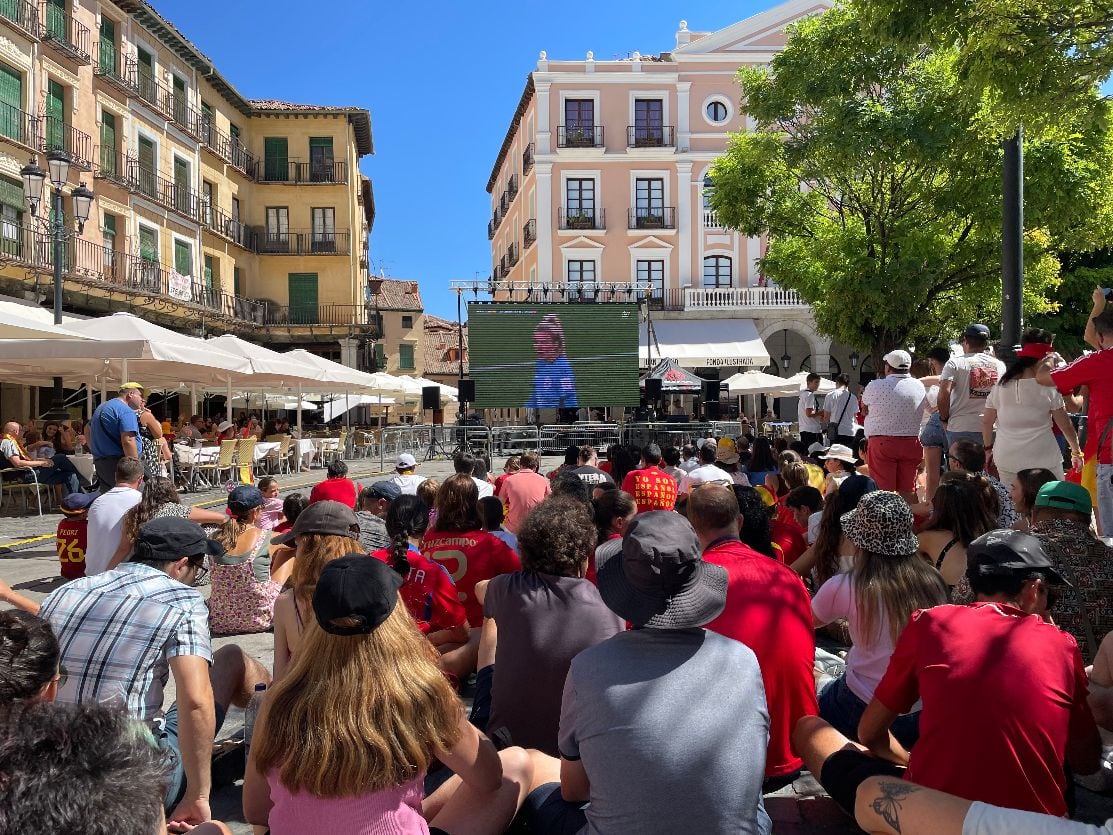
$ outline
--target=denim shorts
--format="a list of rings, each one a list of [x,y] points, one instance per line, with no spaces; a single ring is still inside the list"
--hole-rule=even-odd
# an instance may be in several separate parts
[[[858,741],[858,726],[867,706],[849,687],[844,674],[828,684],[818,696],[819,716],[849,739]],[[905,749],[913,747],[918,737],[919,712],[899,716],[894,722],[890,730]]]
[[[919,437],[922,446],[946,449],[948,445],[945,431],[938,413],[933,413],[927,422],[921,429]]]
[[[181,758],[181,749],[179,735],[179,717],[176,701],[161,720],[157,721],[154,731],[159,747],[166,755],[170,768],[170,777],[164,801],[167,816],[171,813],[185,795],[186,787],[186,777]],[[214,734],[218,734],[226,717],[226,709],[218,703],[215,707],[215,725]]]

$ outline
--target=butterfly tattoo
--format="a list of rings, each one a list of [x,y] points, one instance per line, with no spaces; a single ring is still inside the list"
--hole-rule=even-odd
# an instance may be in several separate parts
[[[899,817],[902,799],[919,790],[919,787],[903,781],[883,781],[879,783],[881,796],[873,800],[872,805],[873,811],[882,817],[889,826],[897,833],[902,832]]]

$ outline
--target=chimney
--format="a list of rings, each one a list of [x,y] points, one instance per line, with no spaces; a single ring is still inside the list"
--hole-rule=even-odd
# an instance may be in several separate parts
[[[679,30],[676,34],[676,45],[678,48],[691,42],[691,34],[688,29],[686,20],[681,20],[679,23]]]
[[[369,291],[372,296],[380,294],[383,279],[373,277],[369,279]]]
[[[410,282],[410,287],[409,292],[415,295],[419,293],[419,286],[417,281]]]

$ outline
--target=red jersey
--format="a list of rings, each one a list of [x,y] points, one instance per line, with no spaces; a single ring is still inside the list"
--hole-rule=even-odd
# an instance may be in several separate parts
[[[480,530],[462,532],[433,530],[427,533],[422,543],[422,554],[443,566],[455,583],[458,598],[463,604],[470,626],[477,628],[483,624],[483,607],[476,599],[474,591],[476,583],[498,575],[520,570],[521,566],[519,557],[506,543],[488,532]]]
[[[776,519],[771,521],[770,526],[771,541],[781,560],[790,565],[807,550],[808,545],[803,533],[795,522],[786,522]]]
[[[1113,431],[1107,433],[1101,451],[1095,448],[1106,427],[1113,418],[1113,386],[1109,382],[1113,377],[1113,351],[1107,349],[1092,353],[1077,360],[1065,367],[1052,372],[1052,378],[1058,390],[1065,395],[1070,395],[1077,386],[1089,386],[1089,412],[1086,451],[1088,458],[1097,452],[1099,463],[1113,463],[1110,450],[1113,443]]]
[[[494,496],[499,497],[501,494],[502,485],[512,473],[504,473],[497,477],[494,483]]]
[[[467,617],[451,578],[442,566],[429,560],[411,545],[407,555],[410,568],[399,594],[422,634],[455,628],[466,622]],[[390,548],[382,548],[369,555],[393,566],[393,557]]]
[[[674,510],[677,497],[678,484],[672,477],[656,466],[650,466],[645,468],[629,472],[623,480],[622,490],[632,496],[636,504],[638,513],[657,510]]]
[[[1066,816],[1064,764],[1068,741],[1098,734],[1087,701],[1087,679],[1075,638],[1039,618],[1003,604],[983,603],[968,606],[945,605],[915,612],[898,640],[886,672],[875,692],[875,698],[892,711],[905,714],[921,697],[920,736],[912,751],[906,779],[924,786],[988,804],[1058,816]]]
[[[724,636],[740,641],[752,649],[760,665],[770,719],[770,730],[765,776],[774,777],[792,773],[803,766],[803,761],[791,751],[791,733],[800,717],[818,714],[813,669],[815,658],[814,628],[810,599],[800,577],[784,565],[732,538],[713,543],[703,553],[704,561],[724,567],[728,573],[727,600],[723,613],[705,627]]]
[[[64,518],[58,524],[56,532],[56,550],[59,558],[61,576],[66,579],[73,579],[85,577],[85,556],[87,545],[87,520]]]
[[[326,500],[336,501],[353,509],[355,508],[359,489],[355,482],[345,477],[340,478],[328,478],[314,486],[311,491],[309,499],[310,504]]]

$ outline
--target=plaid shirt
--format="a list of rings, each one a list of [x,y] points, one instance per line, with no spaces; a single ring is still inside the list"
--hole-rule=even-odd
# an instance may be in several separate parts
[[[60,703],[100,703],[122,708],[133,718],[148,719],[157,715],[162,707],[164,686],[169,676],[169,658],[179,655],[199,656],[212,662],[207,604],[200,592],[175,580],[156,568],[140,563],[123,563],[115,570],[76,580],[52,592],[41,605],[41,616],[50,622],[60,642],[62,663],[69,677],[57,695]]]

